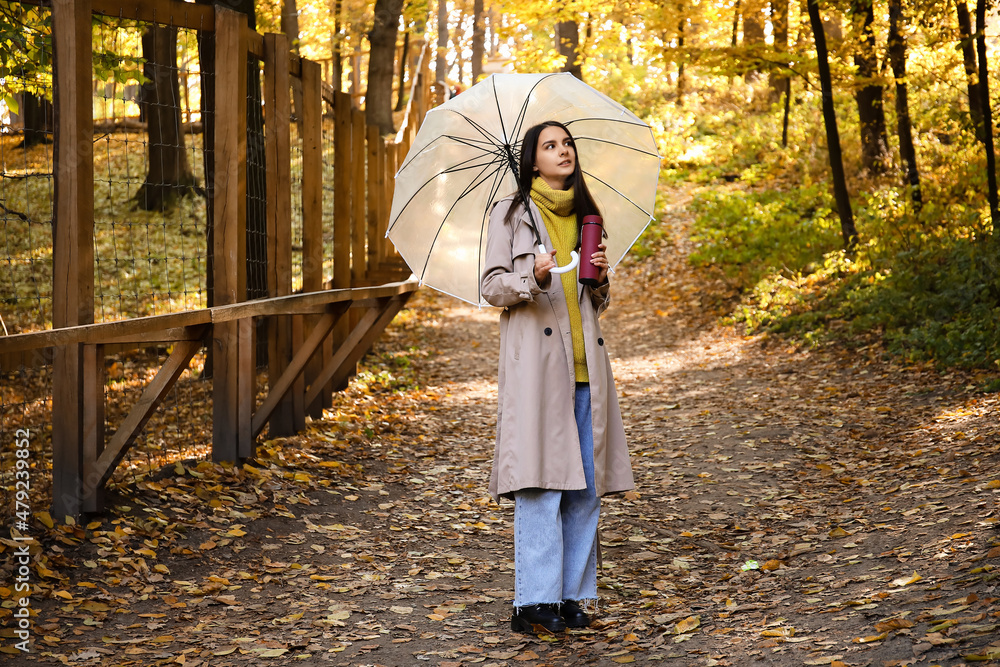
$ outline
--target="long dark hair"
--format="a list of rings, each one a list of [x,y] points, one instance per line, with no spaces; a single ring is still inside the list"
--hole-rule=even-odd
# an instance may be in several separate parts
[[[514,201],[507,213],[505,221],[509,222],[520,203],[527,209],[528,203],[525,198],[530,196],[534,174],[534,167],[537,151],[539,136],[547,127],[558,127],[565,131],[573,144],[576,159],[573,174],[567,178],[566,185],[574,189],[574,211],[576,215],[579,244],[579,231],[582,227],[584,217],[590,215],[601,215],[599,209],[584,180],[575,140],[567,127],[559,122],[550,120],[533,126],[526,131],[522,140],[518,175],[517,173],[518,188]]]

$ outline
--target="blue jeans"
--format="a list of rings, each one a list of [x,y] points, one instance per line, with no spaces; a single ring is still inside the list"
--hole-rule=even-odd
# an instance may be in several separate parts
[[[514,530],[515,534],[515,607],[572,600],[596,599],[596,564],[597,532],[600,504],[594,481],[594,466],[590,387],[582,383],[577,385],[574,410],[587,486],[586,490],[569,490],[526,489],[515,492]]]

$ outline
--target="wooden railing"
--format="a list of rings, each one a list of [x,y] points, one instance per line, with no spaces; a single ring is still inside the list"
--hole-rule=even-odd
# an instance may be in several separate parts
[[[385,238],[394,174],[431,102],[426,50],[413,77],[404,129],[395,138],[383,138],[351,104],[350,96],[323,86],[319,64],[292,55],[285,34],[258,34],[247,27],[246,16],[219,6],[202,6],[171,0],[52,0],[57,120],[55,158],[53,330],[0,337],[0,371],[9,371],[19,356],[48,349],[52,356],[52,510],[56,517],[101,509],[103,489],[120,461],[195,354],[207,345],[212,356],[212,455],[215,460],[238,461],[253,456],[256,438],[267,427],[271,436],[289,435],[304,428],[306,415],[329,405],[329,391],[344,385],[362,356],[418,286]],[[212,308],[94,324],[94,183],[91,20],[93,12],[215,33],[214,195],[212,223]],[[246,301],[247,58],[263,61],[267,184],[267,298]],[[105,437],[105,346],[142,346],[170,345],[170,354],[111,437]],[[302,105],[298,119],[302,152],[302,292],[292,294],[291,79],[301,81]],[[334,116],[334,219],[324,219],[322,208],[322,155],[324,103]],[[256,318],[267,318],[268,394],[256,405]],[[332,276],[324,278],[323,229],[333,226]]]

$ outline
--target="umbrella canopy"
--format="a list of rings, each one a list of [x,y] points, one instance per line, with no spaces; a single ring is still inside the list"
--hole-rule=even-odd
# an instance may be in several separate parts
[[[607,255],[612,266],[619,262],[652,219],[660,159],[651,129],[629,110],[568,73],[545,74],[495,74],[428,112],[397,175],[387,235],[421,283],[476,305],[483,305],[479,287],[490,208],[495,201],[517,191],[516,173],[524,130],[543,121],[557,120],[569,128],[576,142],[577,156],[589,188],[602,213],[607,234]]]

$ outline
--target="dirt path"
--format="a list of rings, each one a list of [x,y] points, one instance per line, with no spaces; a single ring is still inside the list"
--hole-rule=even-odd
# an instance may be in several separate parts
[[[667,243],[653,259],[620,271],[604,329],[615,369],[638,486],[637,493],[604,502],[599,616],[592,628],[557,638],[513,635],[508,627],[512,589],[511,507],[495,505],[486,495],[494,426],[497,316],[427,292],[419,295],[380,346],[381,353],[408,352],[419,388],[393,393],[355,387],[303,437],[266,444],[256,465],[241,472],[205,463],[170,469],[142,484],[99,526],[63,530],[64,540],[47,544],[56,578],[48,597],[37,601],[34,661],[81,665],[216,665],[279,664],[492,666],[611,665],[635,662],[686,665],[927,665],[1000,664],[1000,608],[996,569],[1000,562],[997,395],[976,393],[965,377],[885,364],[875,354],[798,350],[779,340],[746,339],[715,323],[727,290],[689,271],[682,242]],[[673,239],[683,239],[684,203],[679,199],[667,215]]]

